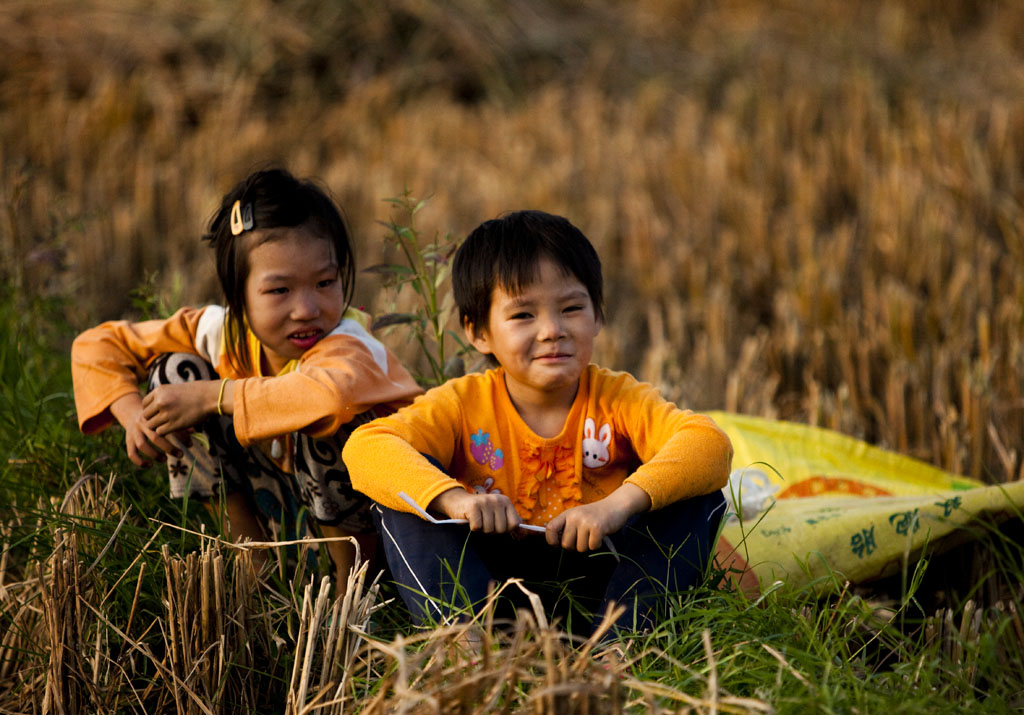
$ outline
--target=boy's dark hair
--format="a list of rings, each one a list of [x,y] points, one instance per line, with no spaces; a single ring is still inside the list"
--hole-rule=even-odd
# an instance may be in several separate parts
[[[460,324],[486,325],[489,316],[493,287],[498,286],[514,295],[534,281],[538,264],[542,257],[548,258],[582,283],[589,293],[597,318],[604,321],[601,261],[587,237],[567,219],[540,211],[528,210],[515,212],[484,222],[472,231],[457,251],[453,262],[452,275],[455,301],[459,309]]]
[[[209,222],[208,231],[203,237],[215,249],[217,274],[229,309],[226,342],[230,360],[242,369],[251,369],[246,339],[245,316],[245,286],[250,270],[249,253],[256,245],[280,237],[271,232],[262,234],[258,243],[251,240],[253,230],[301,227],[332,244],[338,265],[344,300],[343,313],[350,303],[354,287],[355,263],[349,232],[340,210],[327,191],[309,179],[299,180],[285,169],[273,168],[254,172],[224,195],[220,207]],[[240,205],[236,215],[245,217],[244,229],[232,224],[232,214],[237,201]]]

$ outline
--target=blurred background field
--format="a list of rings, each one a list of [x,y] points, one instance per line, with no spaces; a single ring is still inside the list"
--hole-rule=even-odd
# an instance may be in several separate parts
[[[384,199],[408,190],[432,199],[417,219],[425,232],[462,236],[477,223],[507,210],[532,207],[567,215],[593,239],[606,263],[609,322],[595,358],[661,385],[669,396],[697,409],[719,408],[828,426],[971,476],[998,482],[1021,477],[1024,429],[1024,276],[1024,6],[1013,1],[781,2],[671,0],[560,2],[304,1],[6,0],[0,10],[0,196],[8,209],[2,230],[4,284],[16,291],[71,296],[68,318],[75,328],[131,313],[130,292],[143,284],[171,305],[216,299],[210,258],[198,239],[221,194],[253,167],[274,161],[323,180],[348,212],[364,267],[385,259],[382,221],[391,217]],[[381,311],[387,300],[371,276],[362,276],[358,304]]]
[[[301,708],[325,648],[350,649],[323,637],[303,670],[296,650],[315,610],[302,580],[254,591],[243,561],[176,529],[205,521],[199,506],[169,503],[159,468],[140,474],[125,459],[119,434],[84,440],[75,429],[66,354],[75,331],[104,320],[218,300],[211,258],[199,239],[222,194],[253,168],[276,162],[324,181],[347,212],[362,267],[398,258],[381,222],[404,219],[385,199],[409,192],[430,200],[415,220],[424,236],[463,236],[481,221],[511,209],[536,208],[566,215],[593,240],[605,262],[608,321],[594,359],[652,381],[680,404],[817,424],[991,483],[1024,477],[1024,4],[1013,0],[759,0],[512,1],[480,0],[1,0],[0,19],[0,450],[0,712],[39,712],[64,707],[139,712],[208,712],[199,702]],[[898,700],[909,710],[1023,707],[1022,545],[1011,534],[973,534],[990,552],[964,569],[972,582],[998,581],[998,596],[973,604],[979,590],[919,592],[927,558],[886,599],[870,601],[839,583],[830,595],[768,593],[755,610],[737,592],[703,592],[625,659],[635,676],[618,690],[607,684],[607,668],[590,675],[595,713],[608,702],[715,710],[731,692],[734,711],[881,711]],[[413,693],[379,660],[364,658],[347,687],[369,712],[387,711],[386,692]],[[393,297],[373,274],[361,274],[356,303],[375,313],[390,310]],[[420,372],[425,368],[415,343],[399,330],[382,337]],[[439,688],[488,681],[425,667]],[[541,658],[515,676],[553,683]],[[501,696],[533,708],[543,688]],[[384,618],[380,634],[402,629]],[[338,684],[326,666],[320,683]],[[405,663],[401,644],[388,657]]]

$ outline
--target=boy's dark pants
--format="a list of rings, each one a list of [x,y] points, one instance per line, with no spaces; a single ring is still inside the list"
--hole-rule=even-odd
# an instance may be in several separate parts
[[[619,558],[604,548],[584,554],[548,545],[543,534],[527,532],[522,538],[469,531],[467,525],[437,525],[410,514],[375,505],[372,510],[392,575],[416,622],[447,622],[468,605],[475,612],[487,597],[489,583],[521,577],[532,590],[568,593],[594,615],[591,627],[599,624],[609,601],[628,606],[616,625],[624,630],[652,627],[651,613],[660,599],[698,584],[714,548],[725,501],[718,491],[634,516],[623,529],[610,537]]]

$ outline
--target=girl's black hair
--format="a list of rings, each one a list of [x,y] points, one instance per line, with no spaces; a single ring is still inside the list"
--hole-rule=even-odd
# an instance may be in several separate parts
[[[567,219],[540,211],[532,210],[515,212],[484,222],[471,232],[455,254],[452,271],[454,293],[461,325],[483,326],[488,323],[493,287],[498,286],[515,295],[535,280],[538,263],[543,256],[548,258],[582,283],[589,293],[597,318],[603,322],[603,285],[600,259],[587,237]]]
[[[354,288],[355,262],[348,229],[341,212],[326,190],[309,179],[300,180],[284,169],[275,168],[253,172],[224,196],[221,205],[209,223],[207,233],[202,237],[215,249],[217,274],[229,309],[226,342],[229,358],[242,371],[251,368],[246,340],[245,311],[245,286],[250,271],[249,252],[257,244],[250,240],[252,231],[282,228],[302,228],[330,243],[334,250],[344,297],[343,312],[350,305]],[[252,220],[238,236],[233,233],[231,215],[236,202],[240,203],[241,214],[247,218],[250,210]],[[260,243],[277,238],[271,233],[263,233]]]

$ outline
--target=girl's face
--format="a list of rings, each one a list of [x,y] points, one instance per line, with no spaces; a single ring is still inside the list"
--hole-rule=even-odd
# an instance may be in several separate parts
[[[274,229],[276,237],[253,247],[248,254],[250,269],[245,286],[245,310],[250,328],[263,345],[263,374],[277,374],[290,360],[298,358],[337,326],[342,317],[344,298],[337,261],[331,243],[300,227],[293,229]],[[258,238],[257,231],[248,240]]]
[[[467,335],[475,348],[484,354],[492,354],[504,369],[507,388],[514,403],[520,401],[563,406],[573,403],[580,375],[591,359],[594,339],[601,327],[586,287],[575,277],[566,273],[548,257],[538,262],[535,281],[514,296],[497,285],[493,290],[487,326],[467,326]]]

